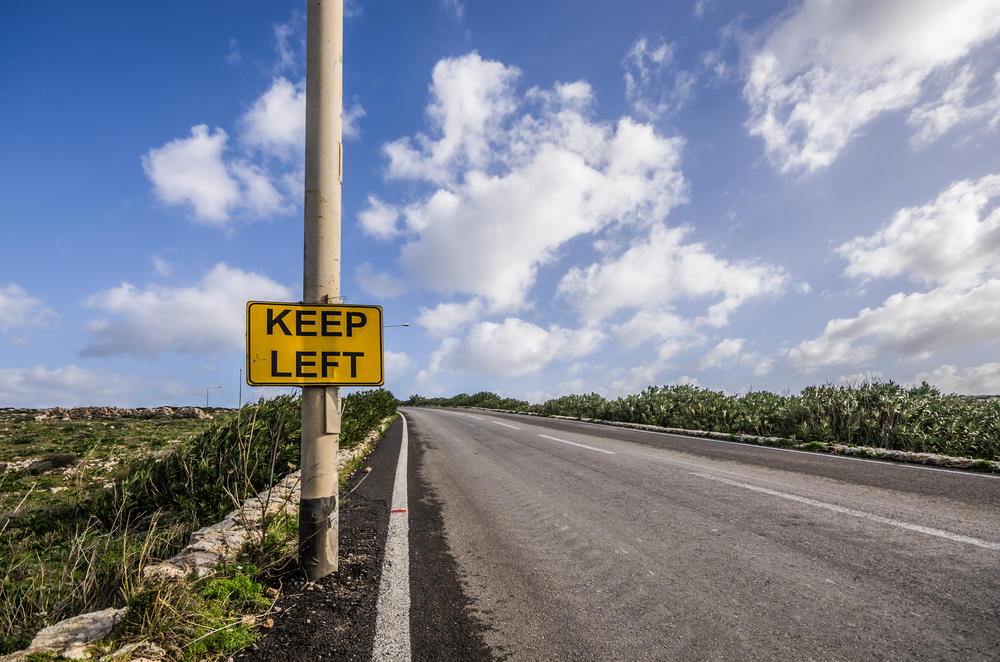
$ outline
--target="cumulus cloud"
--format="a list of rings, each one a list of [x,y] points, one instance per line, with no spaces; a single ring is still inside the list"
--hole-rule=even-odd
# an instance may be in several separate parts
[[[252,218],[287,212],[282,195],[277,191],[265,169],[242,160],[226,163],[223,158],[229,135],[219,127],[211,134],[206,124],[192,127],[190,137],[173,140],[161,147],[152,149],[142,157],[144,171],[154,186],[154,191],[164,204],[172,206],[188,206],[194,214],[195,220],[220,227],[224,226],[233,213],[242,213]]]
[[[747,300],[781,293],[789,279],[781,268],[749,261],[731,262],[712,255],[702,243],[683,243],[684,237],[692,231],[689,227],[670,228],[656,223],[647,236],[637,240],[624,253],[583,269],[574,267],[560,281],[558,291],[572,301],[586,322],[596,323],[622,309],[638,309],[635,318],[618,328],[625,345],[632,346],[655,334],[664,337],[688,336],[698,324],[721,326],[727,324],[729,314]],[[715,300],[697,320],[685,320],[673,313],[671,306],[680,300]]]
[[[372,264],[367,262],[356,267],[355,278],[363,290],[379,298],[392,298],[404,293],[407,289],[406,283],[385,272],[374,272]]]
[[[683,139],[659,135],[652,125],[626,117],[612,124],[593,119],[594,92],[584,80],[516,92],[520,70],[472,54],[442,60],[434,67],[427,115],[432,131],[385,144],[387,179],[406,181],[413,197],[407,204],[390,204],[372,195],[358,219],[362,232],[381,240],[403,240],[399,256],[400,278],[365,270],[361,283],[372,294],[400,281],[454,297],[421,313],[417,321],[434,336],[447,336],[417,381],[425,386],[444,371],[519,375],[537,372],[547,363],[598,350],[610,325],[624,347],[632,348],[650,337],[658,338],[657,360],[632,372],[636,379],[663,371],[667,358],[703,340],[698,327],[727,325],[732,312],[747,300],[782,293],[788,278],[781,269],[753,261],[731,261],[714,256],[703,243],[684,243],[692,229],[667,227],[666,220],[673,209],[687,201],[687,186],[680,168]],[[509,314],[537,305],[531,299],[539,269],[565,259],[565,244],[587,234],[604,260],[588,267],[571,267],[559,283],[558,296],[577,306],[582,326],[578,331],[532,325]],[[638,95],[660,67],[670,65],[669,46],[645,41],[633,48],[632,91]],[[704,306],[697,317],[683,316],[677,308],[680,303]],[[508,315],[503,323],[481,321],[485,316]],[[632,317],[612,325],[623,309]],[[636,237],[623,254],[618,244]],[[472,326],[463,337],[454,337],[459,330]]]
[[[0,330],[6,331],[17,327],[45,325],[46,319],[56,314],[39,300],[29,296],[25,290],[16,284],[11,284],[5,287],[0,287]]]
[[[416,321],[427,329],[433,335],[439,336],[448,334],[465,325],[476,320],[484,308],[483,303],[478,299],[474,299],[464,303],[448,302],[442,303],[431,310],[421,306],[419,315]]]
[[[382,202],[377,196],[370,194],[367,199],[368,207],[360,212],[358,216],[362,230],[366,234],[382,240],[390,240],[404,232],[396,225],[400,215],[396,208]]]
[[[859,237],[842,245],[837,252],[850,261],[844,273],[853,278],[883,278],[904,275],[917,282],[958,285],[979,283],[986,274],[1000,275],[1000,209],[995,209],[982,219],[982,213],[992,199],[1000,195],[1000,175],[989,175],[977,181],[966,180],[954,183],[932,202],[922,206],[905,208],[896,213],[891,221],[869,237]]]
[[[386,350],[383,355],[385,378],[386,382],[400,378],[408,372],[414,365],[414,363],[405,352],[394,352]]]
[[[872,236],[855,238],[839,247],[838,253],[849,260],[845,275],[856,278],[885,278],[905,275],[911,280],[936,286],[928,292],[896,293],[876,309],[864,308],[856,318],[831,320],[819,338],[801,343],[788,354],[789,365],[808,368],[838,362],[860,363],[890,352],[907,357],[925,358],[935,350],[958,344],[971,344],[996,340],[1000,323],[1000,211],[994,209],[982,217],[991,200],[1000,195],[1000,175],[989,175],[977,181],[966,180],[953,184],[928,205],[902,209]]]
[[[955,393],[965,395],[993,395],[1000,394],[1000,363],[993,362],[974,367],[968,367],[960,370],[956,365],[944,365],[930,372],[920,372],[913,379],[913,384],[919,384],[925,381],[946,394]]]
[[[766,152],[783,172],[796,171],[813,172],[830,165],[843,148],[860,134],[863,127],[882,114],[914,107],[909,122],[919,128],[916,144],[924,144],[957,122],[989,114],[991,110],[962,113],[972,88],[963,78],[974,50],[1000,34],[1000,6],[992,0],[846,0],[838,2],[806,0],[752,42],[745,55],[749,65],[743,94],[750,107],[747,129],[764,140]],[[944,91],[934,88],[934,75],[957,80]]]
[[[94,338],[81,353],[85,357],[127,355],[148,358],[164,352],[217,355],[243,348],[245,344],[245,305],[248,300],[291,300],[291,289],[261,274],[245,272],[220,263],[194,286],[185,288],[173,288],[150,285],[143,292],[128,283],[92,295],[87,300],[87,306],[106,312],[109,316],[88,323],[84,329]]]
[[[301,159],[305,143],[305,80],[295,85],[282,76],[273,79],[271,87],[259,97],[240,120],[243,127],[242,138],[247,144],[259,148],[288,162],[294,158]]]
[[[801,343],[789,352],[788,363],[794,367],[812,367],[833,363],[861,363],[886,353],[893,353],[912,358],[928,358],[933,351],[959,344],[971,344],[996,340],[1000,322],[1000,280],[992,279],[980,285],[966,290],[947,287],[938,288],[926,293],[896,294],[885,300],[881,307],[874,309],[866,308],[855,318],[830,320],[819,338]],[[856,344],[861,339],[868,339],[867,344]]]
[[[514,377],[538,372],[553,360],[567,360],[587,355],[598,349],[605,336],[599,330],[586,328],[578,330],[563,329],[554,324],[547,330],[517,318],[508,318],[502,323],[482,322],[472,327],[465,339],[447,338],[431,356],[428,374],[432,375],[444,372],[486,373]]]
[[[386,144],[383,148],[390,160],[389,178],[421,179],[437,183],[450,182],[461,168],[485,168],[491,159],[491,143],[500,142],[504,137],[503,120],[516,110],[517,104],[513,83],[520,75],[520,70],[495,61],[482,60],[476,52],[463,57],[442,59],[434,66],[431,88],[432,100],[426,111],[433,129],[441,135],[438,141],[424,134],[416,134],[416,148],[408,137]]]
[[[728,338],[722,341],[703,356],[697,365],[697,370],[703,370],[723,364],[739,356],[745,343],[745,339],[741,338],[732,339]]]
[[[134,376],[109,373],[102,369],[89,370],[70,365],[50,370],[44,364],[31,368],[0,368],[0,400],[10,406],[39,407],[123,404],[133,402],[135,393],[146,386],[144,379]]]
[[[173,140],[160,148],[154,148],[143,157],[143,166],[147,176],[153,183],[155,192],[164,203],[170,205],[180,205],[189,204],[197,217],[211,223],[222,223],[229,218],[229,210],[237,203],[239,195],[239,185],[228,171],[222,159],[228,136],[221,128],[210,134],[206,125],[198,125],[191,128],[191,137]]]
[[[660,137],[652,127],[624,117],[616,126],[591,120],[592,89],[585,83],[557,84],[552,90],[531,89],[522,99],[513,88],[520,71],[474,54],[440,61],[434,68],[428,117],[438,136],[436,140],[421,134],[387,144],[384,148],[389,159],[388,178],[426,182],[433,189],[426,197],[401,208],[372,204],[362,223],[372,235],[393,236],[399,221],[390,222],[392,209],[398,210],[407,239],[398,259],[408,281],[439,292],[467,294],[482,299],[489,313],[516,311],[524,306],[539,266],[556,261],[558,248],[576,236],[599,231],[611,224],[647,224],[663,218],[673,207],[686,201],[686,184],[679,170],[681,139]],[[515,113],[526,106],[534,112]]]
[[[190,137],[176,139],[150,151],[142,157],[143,168],[162,204],[189,208],[195,221],[224,228],[233,217],[253,220],[288,214],[293,211],[301,198],[304,177],[303,160],[305,146],[306,82],[304,78],[295,83],[279,73],[299,71],[304,49],[305,18],[296,11],[289,22],[275,25],[276,53],[278,59],[270,86],[256,99],[238,120],[239,136],[236,153],[232,153],[227,132],[219,127],[212,131],[204,124],[192,127]],[[343,136],[348,139],[360,137],[359,120],[366,112],[356,98],[343,112]],[[359,14],[361,9],[349,3],[344,12]]]

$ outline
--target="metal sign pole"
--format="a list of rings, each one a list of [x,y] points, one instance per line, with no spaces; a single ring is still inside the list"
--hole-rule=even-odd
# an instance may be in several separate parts
[[[307,59],[303,303],[334,303],[340,296],[342,149],[343,16],[343,0],[308,0],[307,27]],[[299,522],[299,564],[310,582],[336,571],[338,567],[338,482],[336,461],[341,425],[341,387],[304,386],[302,390],[301,491]]]

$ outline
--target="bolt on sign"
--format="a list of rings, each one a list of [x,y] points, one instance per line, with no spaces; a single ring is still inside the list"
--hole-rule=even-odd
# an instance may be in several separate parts
[[[383,350],[383,312],[381,306],[361,305],[300,304],[267,302],[247,302],[247,383],[256,386],[381,386],[384,381]]]

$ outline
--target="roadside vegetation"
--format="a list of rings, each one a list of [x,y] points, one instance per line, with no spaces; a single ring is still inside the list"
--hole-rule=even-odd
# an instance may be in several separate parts
[[[141,582],[141,568],[172,557],[186,544],[192,531],[221,520],[226,514],[300,466],[301,398],[283,396],[228,411],[214,410],[215,419],[189,419],[35,420],[36,411],[0,409],[0,530],[0,655],[23,649],[41,628],[81,613],[128,606],[125,619],[114,635],[119,642],[150,641],[169,651],[175,659],[213,660],[253,642],[262,623],[256,618],[273,603],[261,583],[269,573],[294,562],[298,520],[282,513],[265,518],[261,540],[248,546],[238,564],[195,582]],[[380,389],[345,396],[340,448],[354,448],[386,417],[394,414],[397,402],[390,392]]]
[[[892,382],[867,382],[856,386],[810,386],[797,395],[777,395],[767,392],[751,392],[741,395],[730,395],[693,386],[649,387],[639,394],[608,400],[597,394],[564,396],[538,405],[486,392],[458,395],[451,398],[425,398],[415,394],[404,404],[412,406],[476,407],[535,414],[644,424],[681,429],[784,438],[809,443],[867,446],[889,450],[920,452],[995,461],[1000,460],[1000,399],[944,395],[926,383],[908,389]]]

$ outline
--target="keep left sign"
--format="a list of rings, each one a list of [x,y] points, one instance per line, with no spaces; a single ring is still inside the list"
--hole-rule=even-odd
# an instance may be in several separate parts
[[[381,306],[322,304],[302,304],[267,302],[247,302],[247,383],[256,386],[381,386],[384,382],[383,347],[383,312]]]

